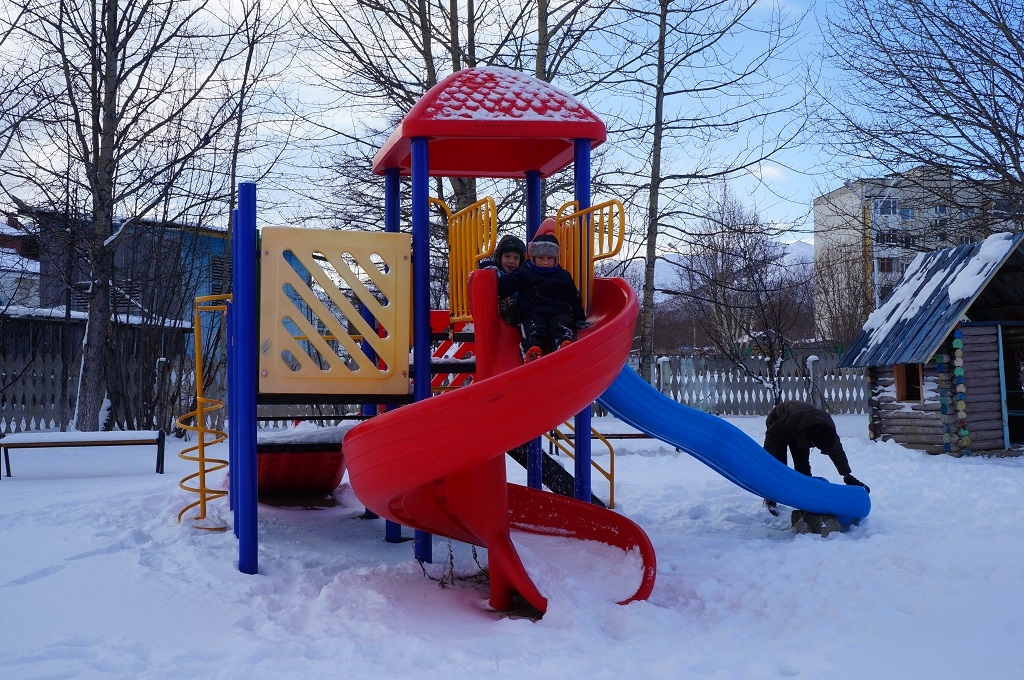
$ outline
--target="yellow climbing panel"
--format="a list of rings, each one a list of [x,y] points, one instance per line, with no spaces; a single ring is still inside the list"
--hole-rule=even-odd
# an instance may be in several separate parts
[[[259,353],[259,392],[267,394],[407,394],[409,389],[409,356],[412,290],[411,235],[399,233],[316,230],[267,226],[262,230]],[[362,317],[361,309],[365,307],[376,322],[373,326]],[[359,344],[365,340],[374,355],[371,359]]]

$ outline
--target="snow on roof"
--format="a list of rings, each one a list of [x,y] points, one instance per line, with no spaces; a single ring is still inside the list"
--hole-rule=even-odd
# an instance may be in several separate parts
[[[256,434],[257,444],[310,444],[341,443],[346,433],[356,425],[355,421],[332,426],[321,427],[307,421],[302,421],[291,427],[273,430],[258,430]]]
[[[1,308],[5,318],[34,319],[50,319],[61,320],[65,318],[65,310],[64,306],[52,307],[31,307],[12,305]],[[126,315],[122,313],[112,313],[111,318],[114,322],[132,326],[161,326],[186,332],[191,331],[192,325],[191,321],[168,318],[147,319],[136,315]],[[78,322],[84,322],[88,320],[88,313],[84,311],[72,310],[69,315],[71,320]]]
[[[885,366],[908,363],[924,363],[930,360],[942,342],[964,316],[974,301],[1024,238],[1024,234],[1001,233],[992,235],[982,242],[917,255],[888,300],[872,313],[842,359],[841,365],[854,367]]]
[[[972,258],[955,278],[949,286],[948,291],[950,303],[955,303],[961,300],[971,297],[984,286],[990,276],[1003,261],[1013,245],[1012,234],[1008,233],[994,235],[985,240],[976,256]]]
[[[34,273],[38,274],[40,265],[38,261],[23,257],[14,250],[6,248],[0,248],[0,270],[4,271]]]
[[[528,171],[538,171],[544,178],[573,162],[574,139],[590,140],[591,149],[606,141],[606,130],[602,121],[575,97],[546,82],[512,70],[498,67],[466,68],[445,78],[427,92],[410,110],[373,159],[373,171],[378,174],[397,167],[405,176],[411,174],[411,139],[426,138],[429,142],[428,163],[430,176],[525,178]]]
[[[523,119],[592,122],[597,117],[572,96],[547,83],[506,68],[488,67],[470,69],[460,72],[459,77],[444,80],[446,86],[433,94],[424,97],[425,104],[419,115],[422,120],[500,120],[508,118]]]
[[[14,318],[51,319],[63,319],[65,316],[65,311],[63,306],[59,307],[45,308],[18,306],[13,305],[3,308],[4,317]],[[86,321],[88,318],[88,313],[81,311],[72,310],[70,314],[70,318],[77,321]]]

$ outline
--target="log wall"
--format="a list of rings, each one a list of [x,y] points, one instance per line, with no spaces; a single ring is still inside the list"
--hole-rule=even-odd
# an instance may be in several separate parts
[[[975,326],[964,324],[956,329],[923,368],[922,400],[918,402],[901,402],[896,399],[895,375],[893,366],[873,367],[869,370],[869,432],[873,439],[892,440],[929,453],[948,453],[955,456],[1004,449],[997,326]]]

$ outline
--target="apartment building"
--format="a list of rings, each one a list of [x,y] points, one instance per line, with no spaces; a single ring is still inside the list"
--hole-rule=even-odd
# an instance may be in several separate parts
[[[900,281],[907,266],[917,254],[980,240],[997,231],[1022,231],[1020,200],[994,182],[971,182],[955,179],[948,170],[923,167],[886,177],[857,179],[815,199],[813,204],[815,267],[819,274],[815,293],[816,311],[825,317],[820,325],[826,329],[835,325],[832,317],[855,306],[864,315],[882,304]],[[850,285],[844,299],[837,300],[836,288],[842,281]]]

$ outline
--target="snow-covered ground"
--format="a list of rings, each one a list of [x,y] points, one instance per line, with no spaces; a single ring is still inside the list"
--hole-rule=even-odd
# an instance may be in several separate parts
[[[195,465],[174,455],[183,444],[171,443],[165,476],[154,475],[152,447],[12,452],[13,478],[0,481],[0,678],[493,678],[841,678],[1018,679],[1024,671],[1024,458],[936,458],[892,444],[867,441],[864,416],[836,418],[856,475],[872,487],[871,517],[846,534],[794,535],[787,516],[772,518],[755,498],[688,456],[650,439],[617,443],[617,509],[645,527],[658,553],[658,579],[650,601],[618,606],[625,582],[637,580],[636,561],[606,546],[561,539],[514,535],[526,566],[550,604],[542,620],[498,616],[486,609],[487,589],[472,578],[480,569],[466,544],[450,545],[458,581],[441,588],[449,542],[435,536],[434,563],[421,570],[409,544],[386,544],[381,520],[366,520],[346,480],[336,493],[339,506],[315,509],[260,506],[260,574],[251,577],[237,571],[237,542],[231,533],[209,533],[175,521],[179,510],[194,499],[177,484]],[[762,418],[732,418],[733,423],[760,440]],[[827,457],[812,456],[814,473],[838,480]],[[230,521],[225,498],[210,503],[214,516]],[[611,432],[618,424],[597,418],[598,427]]]

